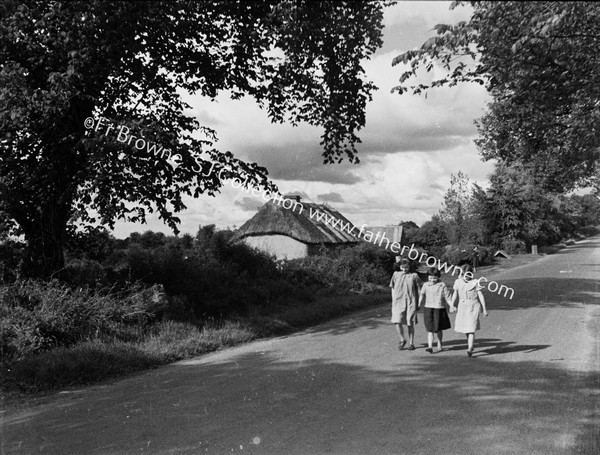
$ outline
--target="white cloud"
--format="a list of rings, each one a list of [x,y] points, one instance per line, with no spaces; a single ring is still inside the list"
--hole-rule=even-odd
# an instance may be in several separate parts
[[[380,51],[382,53],[394,50],[398,54],[405,51],[419,47],[428,38],[435,34],[434,26],[441,23],[446,24],[455,24],[459,22],[468,20],[473,10],[469,4],[458,7],[451,11],[449,9],[451,2],[439,1],[401,1],[392,7],[386,9],[384,16],[384,43]]]
[[[372,78],[380,89],[374,96],[367,109],[367,126],[362,134],[364,153],[392,153],[404,151],[433,151],[453,148],[471,138],[477,132],[472,121],[483,114],[483,108],[488,98],[484,88],[474,84],[464,84],[451,88],[440,88],[429,91],[427,95],[391,94],[390,89],[396,85],[402,70],[397,67],[391,67],[392,53],[380,55],[366,65],[367,74]]]
[[[468,20],[472,12],[472,8],[467,5],[450,10],[450,6],[452,2],[442,1],[399,1],[392,7],[387,9],[384,16],[384,27],[401,26],[417,22],[425,24],[425,31],[431,30],[436,25],[440,23],[455,23],[462,20]]]
[[[449,185],[450,175],[462,170],[472,180],[485,186],[492,167],[491,163],[481,163],[472,140],[477,132],[472,121],[482,116],[487,98],[486,92],[481,86],[470,84],[430,91],[427,96],[399,95],[389,93],[397,83],[403,68],[390,66],[392,59],[401,52],[419,45],[432,35],[432,27],[438,23],[452,23],[469,18],[470,7],[457,8],[453,13],[448,12],[449,2],[400,2],[385,13],[385,43],[383,49],[364,65],[367,75],[379,88],[367,109],[367,125],[359,134],[363,141],[359,148],[360,164],[323,165],[320,146],[320,128],[303,125],[295,128],[289,125],[271,124],[266,114],[249,98],[233,101],[223,94],[216,103],[199,97],[186,97],[201,123],[217,129],[220,140],[218,146],[224,150],[231,150],[236,156],[264,165],[282,192],[301,191],[314,200],[329,200],[333,206],[357,224],[396,224],[410,219],[420,225],[439,210],[444,192]],[[180,215],[182,232],[196,233],[198,225],[239,226],[249,218],[263,201],[226,183],[217,197],[201,196],[198,200],[186,199],[189,209]],[[154,217],[144,226],[120,223],[114,234],[120,237],[134,231],[154,230],[168,232],[167,228]],[[424,78],[435,77],[438,68]]]

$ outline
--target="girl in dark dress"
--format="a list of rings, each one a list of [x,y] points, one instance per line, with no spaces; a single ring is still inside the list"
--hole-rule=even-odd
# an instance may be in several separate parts
[[[424,316],[425,326],[428,333],[428,345],[427,352],[433,353],[433,334],[437,333],[437,342],[438,350],[442,352],[443,330],[448,330],[451,326],[444,301],[453,309],[450,292],[445,284],[439,280],[441,273],[436,267],[431,267],[428,273],[428,281],[421,287],[419,305],[424,304]]]

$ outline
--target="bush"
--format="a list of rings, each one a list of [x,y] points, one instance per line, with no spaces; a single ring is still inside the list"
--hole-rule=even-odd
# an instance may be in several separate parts
[[[55,281],[45,283],[29,280],[16,282],[10,285],[0,287],[0,350],[2,361],[9,363],[34,353],[60,346],[70,346],[83,340],[104,335],[118,338],[120,332],[127,326],[132,324],[142,326],[154,318],[158,308],[156,300],[152,298],[156,290],[134,287],[117,295],[106,295],[92,291],[87,288],[72,289]]]
[[[587,225],[589,226],[584,226],[579,228],[575,230],[575,234],[576,233],[585,237],[595,236],[596,235],[600,234],[600,227],[591,225]]]
[[[312,287],[314,292],[330,295],[341,295],[357,289],[363,290],[372,288],[366,284],[387,285],[394,267],[395,255],[391,252],[368,243],[364,243],[356,246],[347,248],[337,251],[328,252],[322,255],[287,261],[282,262],[283,274],[292,282],[308,287]]]
[[[526,243],[522,240],[517,239],[513,238],[504,238],[501,242],[501,249],[510,254],[525,254],[527,251]]]
[[[479,262],[479,266],[486,264],[491,256],[491,252],[488,248],[472,244],[461,244],[457,245],[448,245],[440,258],[444,262],[455,265],[461,265],[465,263],[472,263],[473,251],[476,246],[478,247]]]
[[[25,245],[21,243],[9,240],[0,243],[0,280],[5,283],[9,283],[14,281],[18,278],[20,271],[20,266],[24,251]]]
[[[149,284],[161,283],[169,295],[174,297],[165,312],[165,317],[181,321],[195,321],[199,323],[208,317],[244,315],[254,306],[262,306],[285,300],[298,301],[306,301],[312,298],[311,293],[304,284],[293,280],[288,280],[273,257],[242,243],[228,244],[229,235],[209,229],[201,229],[201,241],[197,241],[195,245],[187,241],[187,248],[183,248],[182,243],[170,242],[151,250],[145,249],[139,243],[131,244],[124,254],[125,262],[123,266],[128,270],[132,280],[139,280]]]
[[[67,228],[67,235],[65,248],[68,258],[89,259],[89,260],[103,262],[112,253],[115,244],[115,240],[107,230],[101,227],[87,227],[85,231],[77,231],[72,225]]]
[[[92,287],[104,284],[107,274],[104,267],[98,262],[94,260],[84,259],[72,259],[66,264],[64,269],[60,275],[61,279],[73,286],[87,286]]]
[[[201,323],[207,317],[247,315],[252,308],[311,301],[316,294],[344,294],[357,289],[361,291],[372,289],[366,284],[387,285],[395,258],[391,252],[366,242],[353,248],[327,252],[322,255],[291,261],[276,261],[274,257],[241,242],[229,243],[233,232],[228,230],[218,231],[211,225],[201,227],[195,240],[189,236],[184,238],[168,237],[147,232],[142,235],[133,233],[128,240],[116,242],[103,268],[99,263],[85,258],[74,259],[69,262],[61,277],[74,286],[96,286],[117,281],[119,287],[127,281],[142,282],[148,285],[161,284],[171,298],[162,315],[175,320]]]

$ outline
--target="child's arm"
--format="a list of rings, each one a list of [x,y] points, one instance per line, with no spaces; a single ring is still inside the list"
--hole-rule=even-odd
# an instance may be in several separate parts
[[[416,285],[418,290],[422,289],[424,283],[419,276],[418,273],[415,273],[415,279]]]
[[[481,305],[483,310],[483,314],[487,317],[488,315],[485,299],[483,294],[480,290],[478,291],[477,291],[479,299]]]
[[[442,304],[445,300],[446,305],[449,307],[450,312],[453,312],[454,307],[453,304],[453,300],[454,296],[450,294],[450,291],[446,285],[444,284],[443,288],[442,297]]]
[[[455,289],[452,296],[450,302],[448,302],[450,306],[450,312],[453,313],[456,311],[456,307],[454,302],[456,301],[458,294],[458,293]]]
[[[421,305],[423,305],[426,299],[424,288],[422,288],[419,294],[419,300],[417,304],[416,310],[418,311],[420,309]]]

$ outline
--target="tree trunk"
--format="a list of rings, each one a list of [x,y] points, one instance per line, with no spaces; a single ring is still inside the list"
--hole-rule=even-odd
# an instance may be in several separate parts
[[[26,276],[45,279],[56,277],[57,273],[64,268],[65,263],[64,252],[67,219],[65,210],[60,210],[53,205],[42,210],[38,211],[27,225],[20,224],[24,231],[27,244],[22,272]]]

